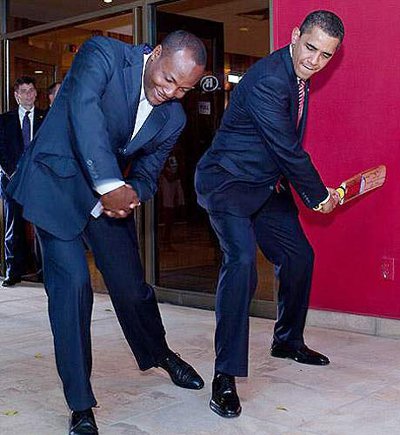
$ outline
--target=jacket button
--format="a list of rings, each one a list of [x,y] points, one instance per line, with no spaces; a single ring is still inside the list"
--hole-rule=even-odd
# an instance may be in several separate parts
[[[125,155],[127,151],[126,148],[119,148],[119,153],[124,155],[124,153]]]
[[[86,162],[88,166],[92,166],[93,165],[93,161],[90,159],[89,158]]]

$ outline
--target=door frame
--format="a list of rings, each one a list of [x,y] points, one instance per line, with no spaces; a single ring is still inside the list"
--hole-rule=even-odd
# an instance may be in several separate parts
[[[160,302],[166,302],[178,305],[215,310],[215,295],[192,291],[161,287],[155,284],[156,268],[156,246],[155,217],[156,210],[154,201],[153,199],[146,203],[143,209],[143,226],[141,228],[144,240],[144,253],[143,258],[146,281],[153,285],[156,291],[157,297]],[[150,43],[154,44],[156,40],[157,29],[156,16],[156,7],[163,4],[174,3],[174,1],[164,0],[146,0],[143,10],[143,17],[144,37]],[[276,319],[277,292],[278,284],[275,278],[273,288],[274,297],[272,301],[252,300],[250,307],[250,314],[254,316]],[[269,15],[270,35],[273,36],[272,29],[272,0],[265,0],[269,7]],[[271,36],[270,41],[272,51],[273,38]]]

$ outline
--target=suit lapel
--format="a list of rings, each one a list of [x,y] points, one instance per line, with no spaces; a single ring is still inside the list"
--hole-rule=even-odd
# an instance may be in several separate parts
[[[20,146],[22,150],[24,148],[23,144],[22,131],[21,124],[20,122],[18,109],[14,111],[13,112],[13,129],[16,133],[17,138],[17,142]]]
[[[163,127],[166,123],[169,118],[168,109],[168,103],[162,105],[154,107],[148,118],[146,120],[141,128],[133,139],[134,140],[129,141],[126,147],[128,155],[132,154],[136,151],[144,146],[152,140],[156,135]]]
[[[298,118],[299,102],[299,93],[297,77],[295,73],[292,59],[290,53],[289,46],[285,46],[282,51],[282,56],[289,78],[291,93],[291,98],[296,103],[292,105],[292,110],[291,112],[292,118],[296,123]],[[308,105],[309,85],[309,81],[306,82],[305,97],[302,117],[300,123],[297,129],[297,133],[300,140],[301,141],[304,131],[306,122]]]
[[[298,104],[298,84],[297,77],[294,70],[292,59],[290,53],[289,46],[287,46],[282,49],[282,57],[284,62],[285,68],[287,72],[290,86],[291,98],[295,103],[291,108],[291,115],[293,120],[294,119],[297,123],[299,105]]]
[[[141,79],[143,64],[143,48],[140,44],[139,46],[130,46],[126,48],[125,66],[123,70],[124,79],[128,110],[128,115],[132,126],[134,126],[140,96],[141,84]]]
[[[44,117],[44,115],[41,110],[40,112],[38,109],[35,109],[34,112],[34,116],[33,131],[33,135],[35,135]]]

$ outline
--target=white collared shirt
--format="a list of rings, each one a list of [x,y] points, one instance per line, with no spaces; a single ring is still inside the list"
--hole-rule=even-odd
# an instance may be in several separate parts
[[[30,121],[30,140],[34,139],[33,138],[33,131],[34,115],[34,111],[35,107],[31,107],[33,108],[28,111],[30,112],[28,116]],[[23,124],[23,120],[25,116],[25,114],[28,110],[23,107],[24,106],[19,105],[18,111],[21,129],[22,131]]]
[[[131,136],[131,140],[135,137],[142,126],[152,111],[153,107],[147,99],[145,95],[144,86],[143,80],[146,63],[151,54],[143,54],[143,64],[141,82],[141,89],[139,103],[135,123],[134,130]],[[103,182],[98,183],[95,187],[96,191],[101,195],[108,193],[126,184],[123,180],[114,179],[116,180],[108,180],[102,183]],[[100,200],[93,209],[91,213],[94,217],[99,217],[103,210]]]

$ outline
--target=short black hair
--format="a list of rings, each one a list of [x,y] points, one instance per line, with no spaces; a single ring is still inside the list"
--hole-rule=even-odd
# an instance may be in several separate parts
[[[178,30],[168,34],[162,41],[161,44],[163,51],[165,50],[167,54],[185,49],[189,49],[193,54],[193,58],[197,65],[205,66],[207,61],[207,53],[204,44],[198,37],[191,33],[183,30]]]
[[[337,15],[330,11],[324,10],[318,10],[314,11],[307,15],[300,27],[300,34],[306,33],[311,31],[313,27],[318,27],[331,37],[339,39],[339,47],[344,39],[344,26],[342,21]]]
[[[15,92],[17,92],[20,86],[24,84],[33,84],[36,88],[36,81],[33,77],[27,76],[21,76],[21,77],[15,80],[13,88]]]
[[[61,85],[61,82],[57,81],[53,83],[47,88],[47,91],[48,95],[51,95],[55,93],[55,90],[58,85]]]

